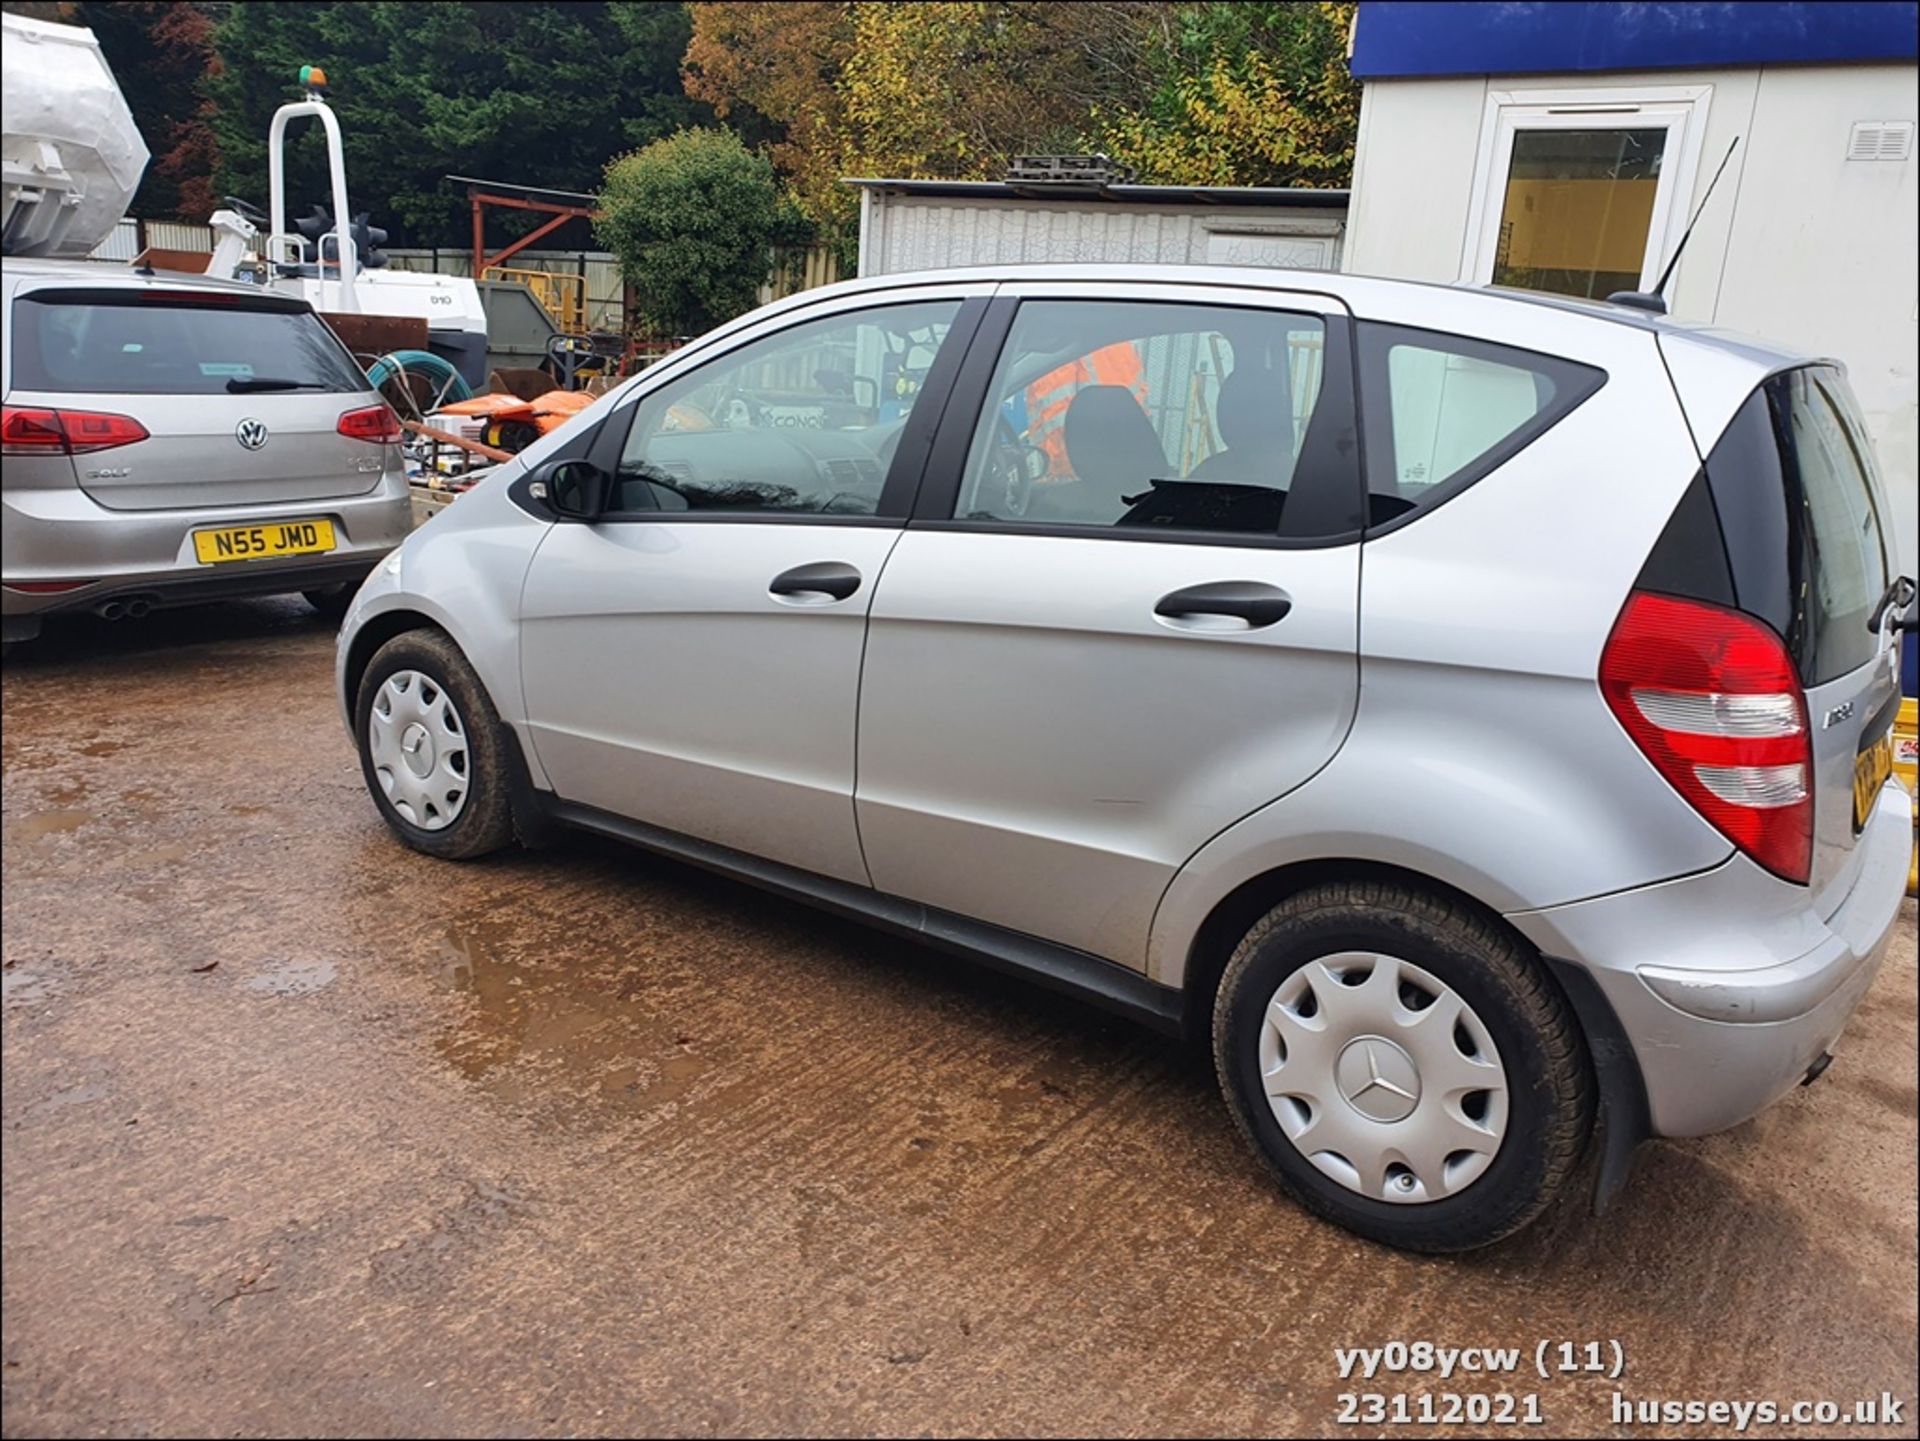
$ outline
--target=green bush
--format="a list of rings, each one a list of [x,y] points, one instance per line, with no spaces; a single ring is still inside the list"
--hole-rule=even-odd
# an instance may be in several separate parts
[[[780,213],[780,198],[770,161],[748,150],[731,131],[691,128],[613,160],[606,169],[596,233],[601,243],[618,258],[625,278],[634,289],[640,315],[657,334],[696,334],[750,309],[768,276],[770,252]]]

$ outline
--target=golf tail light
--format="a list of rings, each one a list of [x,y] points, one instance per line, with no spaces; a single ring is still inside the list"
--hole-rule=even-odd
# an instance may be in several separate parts
[[[340,434],[354,439],[381,444],[398,444],[403,438],[403,432],[397,417],[389,406],[382,404],[343,413],[338,420],[337,429]]]
[[[91,453],[131,444],[150,438],[148,430],[137,421],[124,415],[60,409],[20,408],[8,406],[0,417],[0,453],[17,456]]]
[[[1636,591],[1625,605],[1602,654],[1599,679],[1606,702],[1634,742],[1679,794],[1748,856],[1781,878],[1805,885],[1810,875],[1813,826],[1811,745],[1803,695],[1787,648],[1774,631],[1747,615],[1710,604]]]

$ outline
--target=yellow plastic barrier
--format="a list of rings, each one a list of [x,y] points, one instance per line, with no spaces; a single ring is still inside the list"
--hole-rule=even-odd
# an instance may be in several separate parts
[[[1920,799],[1920,712],[1915,699],[1906,698],[1901,701],[1894,727],[1894,770],[1912,795]],[[1907,890],[1909,894],[1920,894],[1920,813],[1916,813],[1915,848],[1911,863]]]

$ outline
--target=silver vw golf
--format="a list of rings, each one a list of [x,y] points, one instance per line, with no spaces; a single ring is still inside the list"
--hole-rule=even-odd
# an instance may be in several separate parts
[[[411,520],[397,421],[345,349],[307,303],[234,282],[86,263],[9,258],[0,270],[0,446],[4,451],[4,556],[0,578],[6,644],[31,639],[48,615],[84,610],[116,620],[162,606],[225,596],[302,592],[324,613],[338,615],[365,574],[409,531]]]
[[[1841,367],[1616,308],[1322,274],[1209,269],[1060,267],[923,274],[831,286],[752,313],[675,354],[524,454],[408,540],[358,592],[338,643],[338,691],[375,806],[408,846],[463,859],[572,825],[690,860],[1209,1041],[1230,1111],[1285,1190],[1367,1237],[1436,1252],[1488,1244],[1536,1218],[1593,1152],[1596,1199],[1619,1187],[1640,1141],[1730,1127],[1821,1070],[1887,947],[1907,868],[1909,799],[1887,776],[1897,648],[1914,589],[1893,573],[1884,499]]]

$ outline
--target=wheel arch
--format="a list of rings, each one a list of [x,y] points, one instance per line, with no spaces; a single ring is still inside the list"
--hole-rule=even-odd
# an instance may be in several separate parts
[[[1249,877],[1218,900],[1203,920],[1187,948],[1181,982],[1187,996],[1187,1024],[1195,1035],[1204,1034],[1211,1023],[1211,1012],[1219,981],[1239,940],[1262,915],[1291,896],[1318,884],[1374,880],[1416,888],[1469,908],[1512,937],[1527,951],[1537,954],[1537,949],[1493,907],[1457,886],[1407,867],[1356,857],[1308,859],[1278,866]]]
[[[404,633],[420,629],[447,630],[436,619],[423,612],[407,608],[397,608],[371,616],[358,627],[349,643],[341,670],[342,702],[348,717],[352,717],[362,680],[373,657],[387,642]],[[459,640],[449,635],[457,646]]]
[[[360,686],[369,666],[382,647],[399,636],[427,629],[444,635],[466,661],[500,714],[510,771],[508,779],[510,805],[517,837],[525,846],[536,847],[550,843],[557,832],[540,794],[541,775],[534,770],[526,738],[501,708],[499,696],[461,638],[433,614],[403,605],[372,615],[360,624],[349,643],[340,668],[341,698],[355,745],[360,743],[355,720]]]

